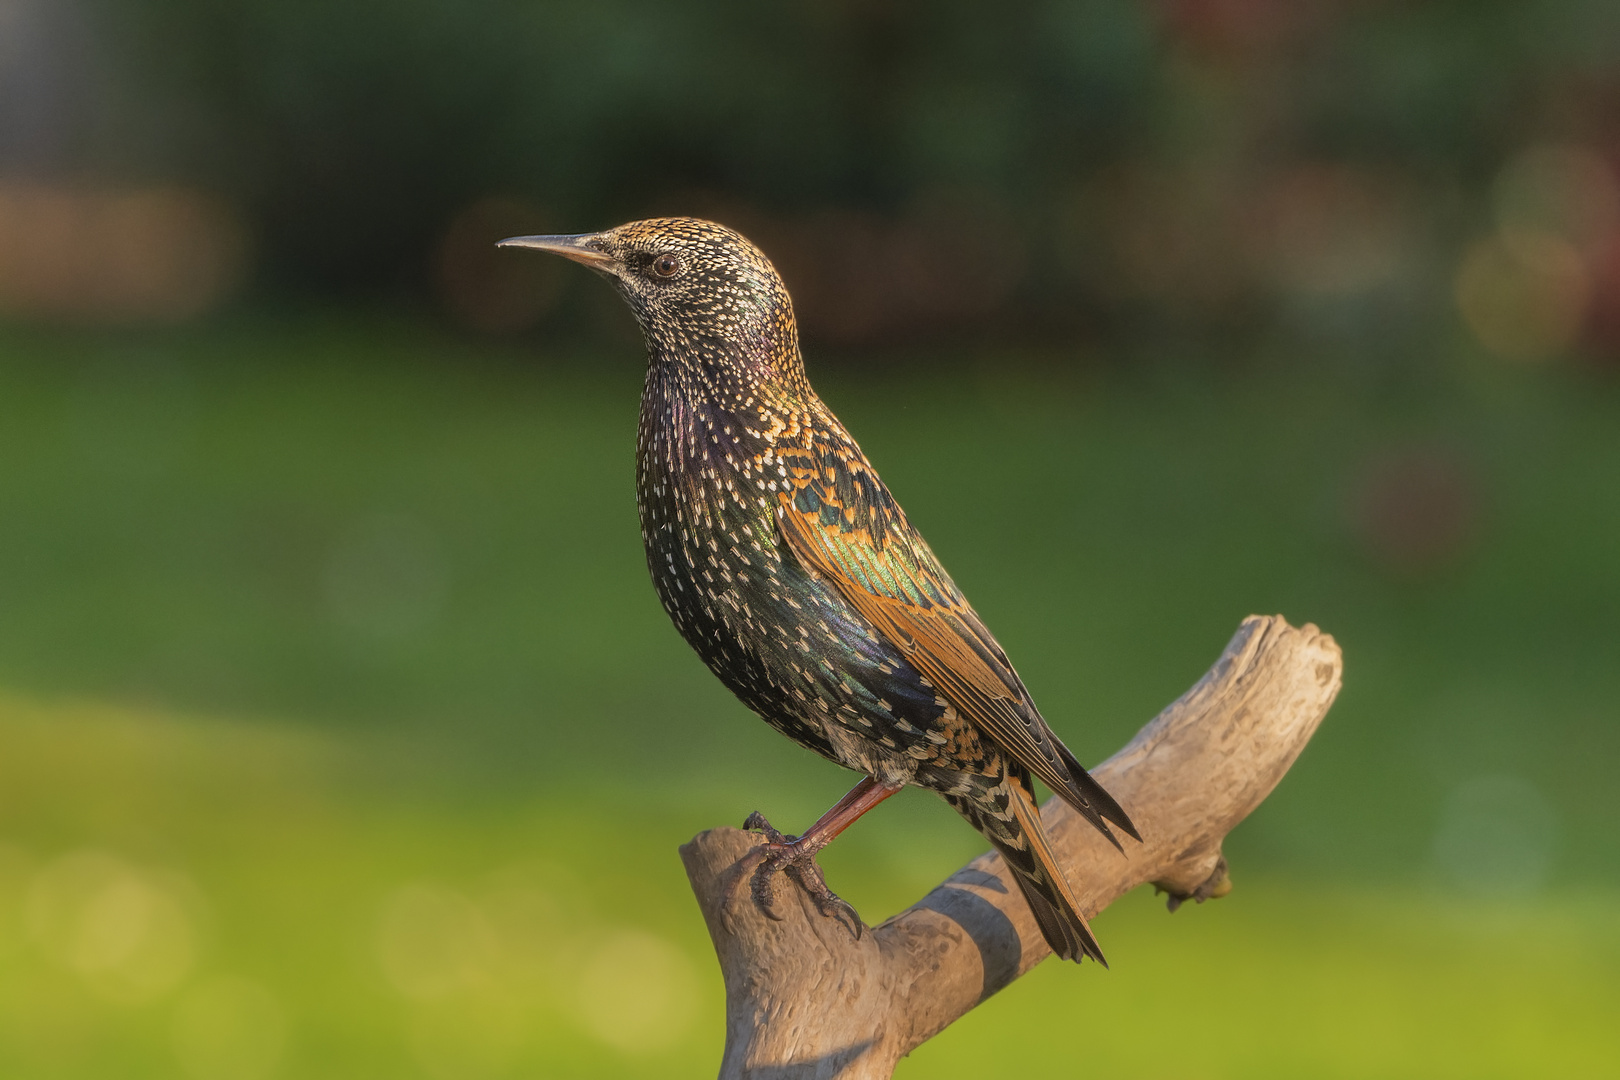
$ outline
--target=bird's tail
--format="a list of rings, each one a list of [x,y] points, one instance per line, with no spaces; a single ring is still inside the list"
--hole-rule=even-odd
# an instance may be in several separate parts
[[[1086,955],[1107,967],[1107,962],[1050,847],[1028,781],[1011,772],[998,787],[974,796],[947,796],[947,801],[985,836],[1002,855],[1031,908],[1041,932],[1055,954],[1064,959],[1079,962]]]

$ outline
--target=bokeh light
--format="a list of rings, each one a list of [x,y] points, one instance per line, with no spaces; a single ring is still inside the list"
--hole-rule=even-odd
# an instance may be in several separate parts
[[[0,315],[107,324],[175,323],[190,320],[217,306],[241,285],[248,269],[247,229],[233,207],[216,197],[188,188],[109,190],[8,183],[0,176]]]
[[[391,988],[408,1002],[405,1035],[413,1058],[434,1080],[474,1080],[507,1075],[532,1047],[532,1034],[566,1020],[612,1050],[640,1057],[672,1048],[690,1035],[697,1012],[698,981],[692,959],[669,939],[642,929],[601,927],[595,920],[570,914],[553,893],[573,877],[553,866],[517,862],[486,876],[466,890],[426,881],[405,885],[388,896],[376,926],[375,953]]]
[[[1544,361],[1577,347],[1594,315],[1601,320],[1612,303],[1608,296],[1609,260],[1620,230],[1620,183],[1613,165],[1596,151],[1582,145],[1549,143],[1532,146],[1507,163],[1491,188],[1497,233],[1476,242],[1465,254],[1456,277],[1455,294],[1462,317],[1481,345],[1501,357],[1522,361]]]
[[[29,928],[35,941],[52,959],[82,976],[92,989],[115,1001],[144,1002],[172,991],[190,971],[199,946],[195,890],[176,875],[143,870],[109,852],[86,850],[63,855],[40,869],[29,889],[26,909]]]
[[[1569,349],[1576,341],[1587,309],[1590,281],[1578,248],[1562,237],[1542,231],[1520,230],[1481,240],[1466,252],[1456,278],[1456,300],[1465,322],[1481,345],[1500,357],[1522,361],[1546,361]]]

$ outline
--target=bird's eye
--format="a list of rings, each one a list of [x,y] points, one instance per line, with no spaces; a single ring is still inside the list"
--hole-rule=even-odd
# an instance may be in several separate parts
[[[656,256],[650,265],[654,274],[661,277],[668,278],[674,276],[681,268],[680,261],[673,254],[666,253]]]

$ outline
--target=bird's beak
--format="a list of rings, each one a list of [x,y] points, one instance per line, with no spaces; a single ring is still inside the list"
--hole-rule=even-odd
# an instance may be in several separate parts
[[[553,253],[594,268],[603,268],[617,261],[614,257],[591,243],[601,238],[599,232],[573,235],[541,235],[513,237],[499,241],[496,247],[516,247],[536,249]]]

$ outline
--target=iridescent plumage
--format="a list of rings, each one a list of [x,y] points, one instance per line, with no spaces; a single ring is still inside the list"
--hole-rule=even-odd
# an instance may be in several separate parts
[[[1103,957],[1049,848],[1033,798],[1031,775],[1042,780],[1113,842],[1109,822],[1137,837],[1125,813],[1085,771],[1043,720],[1013,667],[843,426],[813,391],[805,377],[789,295],[769,261],[749,241],[720,224],[666,217],[576,237],[529,237],[506,242],[560,253],[608,275],[629,302],[646,336],[649,358],[639,429],[638,494],[648,564],[661,601],[681,634],[722,682],[774,728],[838,763],[866,774],[874,794],[800,855],[805,862],[832,835],[891,790],[914,783],[938,792],[1004,854],[1053,950],[1064,958]]]

